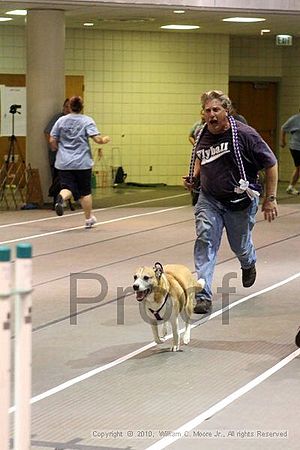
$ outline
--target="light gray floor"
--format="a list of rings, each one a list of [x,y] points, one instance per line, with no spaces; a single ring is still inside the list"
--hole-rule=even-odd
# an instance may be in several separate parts
[[[222,303],[219,295],[215,295],[213,314],[210,320],[199,321],[202,316],[196,316],[190,344],[177,353],[168,352],[170,341],[159,347],[153,344],[150,326],[142,321],[135,298],[131,293],[132,276],[137,266],[156,263],[182,263],[193,269],[194,220],[189,196],[183,191],[166,190],[161,193],[148,190],[143,198],[134,196],[134,192],[119,193],[125,206],[96,210],[97,226],[91,230],[84,230],[82,213],[78,211],[57,218],[52,211],[42,210],[1,212],[0,245],[10,245],[14,253],[16,242],[30,242],[33,246],[33,369],[32,396],[43,395],[32,406],[32,450],[61,449],[98,450],[109,449],[146,449],[159,441],[152,449],[165,448],[163,437],[170,431],[175,440],[167,446],[171,449],[240,450],[238,449],[299,449],[300,360],[294,340],[300,321],[299,233],[300,202],[280,204],[280,217],[272,224],[264,222],[262,214],[258,213],[254,236],[258,258],[258,279],[251,289],[241,288],[239,264],[232,254],[224,237],[219,254],[214,283],[215,293],[225,274],[232,272],[238,275],[230,281],[237,291],[229,298],[234,307],[221,315]],[[70,273],[80,273],[77,296],[88,298],[88,303],[77,305],[78,315],[70,318]],[[274,367],[274,373],[260,383],[258,377]],[[287,357],[291,360],[280,369],[275,366]],[[98,295],[102,297],[96,304],[91,301]],[[48,396],[44,393],[55,388]],[[272,432],[272,437],[262,434]],[[62,385],[71,380],[70,386]]]

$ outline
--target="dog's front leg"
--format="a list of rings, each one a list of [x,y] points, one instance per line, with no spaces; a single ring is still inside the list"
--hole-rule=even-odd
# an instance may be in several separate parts
[[[173,337],[173,342],[171,347],[170,350],[174,352],[179,351],[180,343],[179,327],[179,323],[178,316],[172,315],[171,318],[171,322]]]
[[[166,337],[168,333],[168,328],[167,323],[165,320],[162,327],[162,337],[164,338]]]
[[[165,341],[165,339],[164,338],[160,338],[159,335],[158,330],[158,326],[157,324],[153,324],[151,325],[153,334],[154,341],[158,344],[164,343]]]

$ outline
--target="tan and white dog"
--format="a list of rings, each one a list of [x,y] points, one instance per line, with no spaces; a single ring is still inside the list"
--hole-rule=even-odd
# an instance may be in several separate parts
[[[170,321],[173,335],[173,339],[171,351],[178,351],[180,347],[179,320],[180,314],[185,323],[185,329],[183,337],[184,344],[190,343],[190,319],[192,314],[195,301],[195,292],[201,291],[205,284],[204,280],[196,280],[191,272],[186,266],[177,264],[170,264],[163,266],[159,263],[155,263],[154,267],[142,267],[138,268],[134,276],[134,281],[133,288],[136,294],[136,299],[140,302],[140,311],[143,319],[151,325],[154,339],[157,344],[163,343],[167,334],[167,322]],[[160,338],[158,328],[159,324],[163,324],[163,332]]]

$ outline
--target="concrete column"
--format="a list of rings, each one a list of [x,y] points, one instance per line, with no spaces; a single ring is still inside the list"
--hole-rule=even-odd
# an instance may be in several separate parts
[[[31,164],[31,167],[39,169],[42,187],[44,203],[52,201],[48,196],[48,190],[51,183],[51,179],[48,158],[48,151],[43,131],[46,125],[53,115],[62,110],[62,105],[64,100],[65,92],[64,52],[65,44],[65,33],[64,12],[59,10],[29,10],[27,16],[27,72],[26,77],[27,99],[27,119],[26,162]]]

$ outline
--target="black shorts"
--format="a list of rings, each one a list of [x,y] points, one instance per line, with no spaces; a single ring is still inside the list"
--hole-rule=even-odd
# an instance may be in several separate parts
[[[91,194],[91,183],[92,169],[84,169],[82,170],[59,170],[59,180],[60,178],[61,189],[67,189],[71,191],[75,201],[82,197]]]
[[[294,161],[294,163],[295,167],[299,167],[300,165],[300,150],[296,150],[290,149],[290,152]]]

